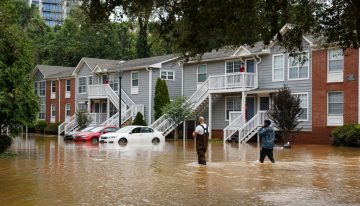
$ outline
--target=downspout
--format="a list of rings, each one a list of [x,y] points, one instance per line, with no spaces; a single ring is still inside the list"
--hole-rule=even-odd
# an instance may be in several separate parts
[[[259,61],[257,61],[256,66],[256,74],[257,78],[256,83],[257,81],[257,87],[259,87],[258,82],[259,84],[259,70],[258,72],[259,65],[262,61],[262,59],[259,55],[257,52],[256,57],[257,59],[258,57]]]
[[[149,95],[148,106],[149,104],[148,109],[148,125],[151,125],[152,115],[151,116],[152,112],[151,114],[152,108],[152,68],[146,67],[146,71],[150,72],[149,73]]]
[[[184,69],[183,64],[179,62],[180,63],[178,63],[181,68],[182,74],[181,91],[181,96],[184,96]]]
[[[59,87],[58,92],[58,111],[59,109],[58,113],[59,115],[58,119],[58,122],[61,122],[61,116],[60,118],[61,114],[61,107],[60,109],[61,103],[61,81],[58,77],[57,81],[58,79],[58,89]]]

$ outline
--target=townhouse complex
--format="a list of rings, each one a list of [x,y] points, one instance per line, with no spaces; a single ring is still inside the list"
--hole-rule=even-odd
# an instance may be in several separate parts
[[[63,122],[59,127],[59,132],[69,132],[77,127],[74,112],[80,110],[85,110],[89,112],[93,120],[93,124],[100,125],[118,125],[120,117],[122,124],[134,118],[137,112],[141,112],[148,124],[167,135],[180,127],[184,138],[191,137],[190,133],[194,130],[196,116],[203,115],[206,119],[209,127],[211,138],[230,139],[235,135],[242,141],[247,141],[255,135],[258,127],[266,117],[266,113],[272,103],[272,95],[285,85],[291,90],[292,94],[300,97],[302,112],[300,117],[302,132],[298,133],[294,140],[299,143],[318,143],[325,144],[330,142],[329,134],[334,127],[346,124],[359,123],[359,69],[359,49],[344,50],[336,48],[321,49],[317,40],[310,37],[303,37],[304,51],[300,53],[302,62],[286,53],[276,42],[266,46],[259,42],[252,46],[241,46],[237,48],[226,48],[204,54],[201,59],[194,59],[184,63],[174,55],[168,55],[124,61],[88,58],[83,57],[75,68],[38,65],[32,73],[35,83],[35,89],[40,99],[40,109],[39,118],[51,122]],[[185,96],[191,105],[193,117],[185,121],[181,125],[176,125],[164,116],[154,120],[154,101],[155,85],[157,78],[165,79],[169,90],[170,99],[174,99],[179,96]]]

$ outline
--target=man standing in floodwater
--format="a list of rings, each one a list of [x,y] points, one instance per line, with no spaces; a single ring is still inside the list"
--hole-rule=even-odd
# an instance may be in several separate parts
[[[259,134],[261,138],[261,143],[262,147],[260,153],[260,163],[263,163],[266,156],[268,156],[268,157],[272,163],[276,163],[275,162],[273,155],[273,150],[275,138],[275,133],[272,125],[270,120],[265,120],[264,122],[264,126],[262,126],[259,130]]]
[[[206,165],[206,159],[205,154],[207,150],[208,142],[208,128],[206,124],[205,125],[205,121],[204,117],[200,116],[199,118],[198,116],[198,120],[199,126],[198,124],[193,134],[193,136],[196,140],[196,147],[198,158],[198,163],[204,165]]]

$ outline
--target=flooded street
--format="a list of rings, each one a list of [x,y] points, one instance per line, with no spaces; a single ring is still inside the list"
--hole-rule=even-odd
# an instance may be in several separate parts
[[[209,145],[208,166],[198,166],[196,162],[196,155],[193,140],[183,141],[169,141],[162,145],[151,145],[145,146],[129,145],[122,147],[116,144],[95,144],[58,141],[56,137],[31,137],[27,138],[16,138],[12,150],[18,152],[21,156],[0,161],[0,205],[313,205],[360,205],[360,149],[312,145],[295,145],[290,151],[276,148],[274,152],[276,164],[270,164],[267,158],[265,164],[260,164],[256,161],[258,157],[258,151],[255,145],[246,145],[214,143]]]

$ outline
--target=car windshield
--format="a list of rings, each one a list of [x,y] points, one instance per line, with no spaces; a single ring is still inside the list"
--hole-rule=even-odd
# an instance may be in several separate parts
[[[115,131],[118,133],[128,133],[135,127],[127,126],[129,127],[125,127],[118,129],[120,130]]]
[[[84,132],[92,130],[94,127],[87,127],[83,129],[82,128],[81,132]]]
[[[98,132],[102,131],[105,127],[97,127],[90,130],[92,132]]]

